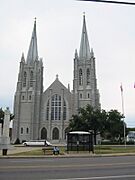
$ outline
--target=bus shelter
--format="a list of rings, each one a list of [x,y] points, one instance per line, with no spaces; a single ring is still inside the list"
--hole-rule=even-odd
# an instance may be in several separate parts
[[[91,132],[78,131],[75,131],[67,133],[67,154],[70,151],[78,151],[76,152],[83,151],[90,151],[88,152],[92,151],[94,154],[93,141],[93,133]]]

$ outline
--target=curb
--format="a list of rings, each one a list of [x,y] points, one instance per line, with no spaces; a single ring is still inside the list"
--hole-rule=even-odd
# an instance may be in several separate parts
[[[41,157],[42,159],[45,158],[91,158],[106,157],[111,157],[126,156],[135,156],[135,153],[120,153],[118,154],[95,154],[85,155],[87,154],[79,155],[72,154],[60,155],[49,155],[33,156],[16,156],[12,155],[0,156],[0,159],[15,159],[30,158],[35,158],[33,159],[38,158],[40,159]]]

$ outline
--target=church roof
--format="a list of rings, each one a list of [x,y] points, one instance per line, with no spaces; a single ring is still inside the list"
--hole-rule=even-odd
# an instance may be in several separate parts
[[[81,41],[80,45],[79,58],[82,59],[89,59],[90,57],[90,49],[88,37],[87,33],[86,24],[85,17],[85,13],[83,16],[83,25],[82,30]]]
[[[38,53],[37,42],[36,27],[36,20],[35,18],[34,26],[31,39],[29,48],[27,56],[27,63],[29,64],[35,61],[36,60],[38,60]]]
[[[50,89],[55,89],[53,90],[57,91],[61,89],[63,89],[70,93],[70,90],[62,84],[59,80],[58,75],[56,75],[56,78],[52,84],[46,89],[44,93],[45,93]]]

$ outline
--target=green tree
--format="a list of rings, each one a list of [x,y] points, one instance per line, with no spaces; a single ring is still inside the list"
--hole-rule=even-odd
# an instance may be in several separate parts
[[[116,110],[110,110],[108,113],[107,119],[106,130],[106,131],[108,135],[108,140],[109,138],[112,142],[117,141],[122,141],[124,134],[124,121],[122,120],[124,117],[121,113]]]
[[[124,118],[122,114],[116,110],[111,110],[108,112],[104,111],[106,110],[94,109],[92,106],[88,105],[87,104],[86,108],[80,108],[79,110],[79,114],[77,115],[72,116],[72,119],[70,120],[69,127],[70,131],[79,130],[84,131],[88,131],[92,130],[93,132],[94,138],[94,142],[96,145],[96,136],[99,132],[104,139],[110,139],[112,142],[117,141],[122,141],[123,137],[124,123],[122,119],[123,118]]]
[[[92,130],[93,132],[94,138],[94,142],[96,145],[96,136],[99,132],[103,132],[103,130],[105,127],[105,122],[104,122],[106,119],[106,113],[103,109],[102,111],[98,109],[94,109],[92,106],[88,105],[87,104],[86,108],[80,108],[79,111],[79,115],[74,115],[70,121],[69,128],[72,130],[79,130],[88,131]]]

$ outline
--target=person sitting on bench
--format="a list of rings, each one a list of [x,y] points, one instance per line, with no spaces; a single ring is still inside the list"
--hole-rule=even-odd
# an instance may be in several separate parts
[[[56,155],[54,154],[59,154],[59,149],[56,145],[53,150],[53,154]]]

